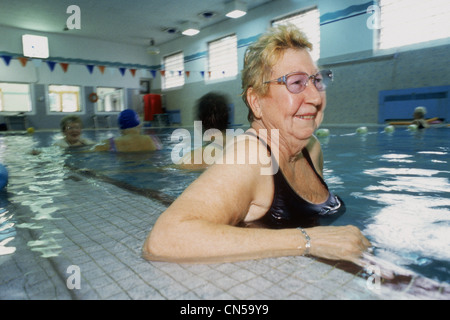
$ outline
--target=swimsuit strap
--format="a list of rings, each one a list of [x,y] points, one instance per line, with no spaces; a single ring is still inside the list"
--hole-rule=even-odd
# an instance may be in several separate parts
[[[110,143],[109,151],[112,152],[117,152],[117,150],[115,142],[114,137],[110,137],[112,138],[109,138],[109,145]]]
[[[302,153],[305,158],[310,166],[313,170],[316,175],[319,179],[322,184],[328,189],[328,187],[326,183],[323,179],[321,175],[318,173],[310,156],[308,149],[306,147],[302,149]],[[268,152],[272,155],[271,149],[269,145],[257,135],[253,132],[249,132],[245,134],[248,134],[254,136],[267,148]],[[273,161],[276,163],[276,158],[272,156]],[[281,172],[281,168],[280,167],[279,172]]]
[[[306,147],[302,150],[302,153],[305,158],[310,166],[313,170],[314,172],[321,182],[326,188],[328,191],[328,187],[326,183],[322,177],[317,171],[311,158],[309,152]]]

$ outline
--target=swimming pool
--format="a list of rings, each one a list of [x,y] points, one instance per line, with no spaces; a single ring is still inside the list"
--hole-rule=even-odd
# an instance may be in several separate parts
[[[450,239],[448,235],[450,218],[450,173],[449,169],[450,151],[450,128],[433,128],[414,133],[404,128],[398,128],[392,133],[384,133],[382,127],[369,127],[368,134],[357,134],[354,127],[330,127],[330,136],[321,139],[325,162],[325,177],[330,189],[342,197],[347,205],[347,212],[330,224],[337,225],[355,224],[374,243],[376,256],[430,279],[443,283],[450,283]],[[95,178],[89,183],[94,184],[96,180],[109,183],[157,200],[165,205],[169,204],[201,173],[180,170],[171,166],[170,154],[174,144],[169,138],[174,129],[147,129],[148,133],[158,135],[165,149],[157,152],[134,154],[64,152],[57,148],[48,147],[60,133],[38,132],[33,135],[0,136],[0,163],[7,165],[12,181],[6,190],[0,191],[0,256],[18,255],[19,245],[11,246],[24,229],[39,235],[28,241],[23,241],[22,245],[44,258],[60,258],[64,249],[58,240],[62,232],[60,228],[54,227],[55,220],[62,219],[57,213],[66,207],[56,202],[55,198],[74,197],[62,185],[80,178],[75,173]],[[117,130],[87,131],[83,134],[91,139],[98,141],[117,134]],[[147,233],[141,232],[133,249],[137,255],[140,247]],[[37,157],[28,153],[32,148],[42,148],[42,153]],[[100,195],[88,195],[78,198],[91,199]],[[51,221],[50,227],[44,222]]]
[[[409,131],[404,127],[399,127],[392,133],[385,133],[382,128],[372,128],[368,134],[362,135],[350,132],[346,129],[334,129],[328,142],[323,143],[325,166],[325,175],[330,187],[346,200],[347,212],[334,223],[341,225],[348,224],[356,224],[376,247],[375,255],[428,277],[442,281],[450,282],[450,213],[450,128],[435,128],[424,131]]]

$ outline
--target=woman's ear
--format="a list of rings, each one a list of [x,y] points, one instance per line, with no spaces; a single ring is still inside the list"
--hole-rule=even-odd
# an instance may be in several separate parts
[[[258,95],[256,93],[253,87],[249,87],[247,91],[247,100],[255,118],[258,119],[260,119],[262,115],[262,111]]]

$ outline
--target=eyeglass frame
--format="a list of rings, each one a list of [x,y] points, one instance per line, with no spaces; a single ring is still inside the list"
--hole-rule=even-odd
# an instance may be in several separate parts
[[[66,125],[65,130],[82,130],[82,127],[80,126],[67,126]]]
[[[308,73],[304,72],[299,72],[301,71],[289,73],[280,77],[279,78],[263,82],[263,84],[267,84],[275,82],[277,84],[284,84],[287,90],[292,93],[294,94],[298,94],[304,91],[308,85],[311,78],[312,80],[313,78],[315,88],[320,92],[322,92],[326,90],[326,88],[321,90],[316,86],[315,82],[317,79],[318,74],[322,73],[323,72],[329,72],[328,76],[330,80],[330,84],[334,80],[333,73],[331,69],[324,69],[326,70],[321,70],[317,72],[317,73],[313,75],[309,75]],[[287,78],[293,75],[299,75],[297,74],[302,74],[308,76],[306,83],[305,82],[304,87],[301,91],[297,92],[292,92],[289,88],[287,84]]]

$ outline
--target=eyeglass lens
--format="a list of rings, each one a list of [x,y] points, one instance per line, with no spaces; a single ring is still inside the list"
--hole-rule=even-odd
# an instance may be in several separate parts
[[[332,80],[332,75],[331,71],[327,70],[323,70],[316,74],[317,75],[310,76],[306,74],[302,73],[296,74],[292,74],[286,77],[286,86],[289,91],[293,93],[299,93],[303,91],[306,87],[310,78],[312,78],[314,84],[318,91],[324,91]]]

